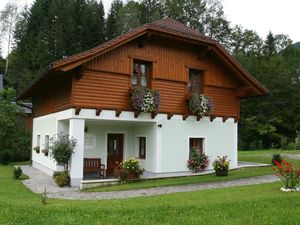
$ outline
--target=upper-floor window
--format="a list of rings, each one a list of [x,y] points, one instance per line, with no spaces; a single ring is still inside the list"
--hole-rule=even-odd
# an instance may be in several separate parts
[[[151,72],[151,63],[148,62],[135,60],[133,66],[132,87],[133,86],[139,86],[148,87],[150,86]]]
[[[203,93],[203,88],[204,84],[203,79],[203,71],[199,70],[191,69],[189,71],[189,76],[188,89],[190,94],[198,94]]]

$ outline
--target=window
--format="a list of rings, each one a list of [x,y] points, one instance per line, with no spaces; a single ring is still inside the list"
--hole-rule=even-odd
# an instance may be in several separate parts
[[[49,149],[49,135],[45,135],[45,146],[44,144],[45,148],[45,149]]]
[[[40,147],[40,135],[37,135],[37,142],[36,146]]]
[[[188,89],[190,94],[198,94],[203,93],[203,85],[204,87],[203,80],[203,71],[199,70],[190,69],[189,72],[189,78]]]
[[[203,148],[203,138],[190,138],[189,141],[190,152],[193,148],[194,149],[200,153],[204,153]]]
[[[138,86],[149,87],[150,85],[150,81],[151,65],[149,62],[139,61],[135,60],[134,63],[133,67],[132,86]]]
[[[146,157],[146,137],[140,137],[138,138],[139,140],[139,158],[141,159],[145,159]]]

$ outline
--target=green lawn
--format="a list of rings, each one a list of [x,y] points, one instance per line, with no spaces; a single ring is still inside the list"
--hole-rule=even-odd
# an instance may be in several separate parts
[[[291,159],[284,157],[287,154],[293,155],[296,154],[300,154],[300,150],[258,150],[256,151],[239,151],[238,153],[238,157],[239,161],[256,162],[262,163],[266,163],[270,164],[271,163],[272,155],[276,153],[278,153],[282,155],[284,159],[297,165],[298,164],[300,164],[300,160],[295,159]]]
[[[24,186],[17,180],[13,180],[12,175],[12,166],[0,166],[0,224],[26,225],[69,224],[75,225],[80,224],[178,224],[204,224],[208,225],[237,224],[241,225],[246,224],[282,224],[286,225],[299,224],[300,218],[300,193],[284,193],[279,191],[281,183],[266,184],[231,188],[227,188],[222,190],[209,190],[150,197],[146,197],[118,200],[87,201],[61,200],[49,199],[49,203],[45,206],[40,203],[40,195],[34,194]]]

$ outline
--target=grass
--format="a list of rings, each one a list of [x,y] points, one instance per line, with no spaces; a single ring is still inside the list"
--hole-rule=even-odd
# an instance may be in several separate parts
[[[278,153],[282,155],[284,159],[288,161],[297,165],[298,164],[300,164],[299,160],[295,159],[290,159],[283,156],[286,154],[292,154],[290,155],[296,154],[300,154],[300,150],[257,150],[255,151],[239,151],[239,153],[238,157],[239,161],[256,162],[261,163],[265,163],[269,164],[271,163],[272,155],[276,153]]]
[[[279,191],[282,183],[277,183],[212,190],[199,191],[158,196],[127,199],[92,201],[68,200],[63,200],[49,199],[46,205],[41,205],[41,195],[33,193],[19,182],[21,181],[12,179],[12,166],[0,166],[0,224],[6,225],[11,224],[15,225],[56,224],[70,224],[74,225],[85,224],[172,224],[204,224],[208,225],[212,224],[225,225],[238,224],[242,225],[251,224],[285,224],[299,224],[300,218],[300,193],[284,193]]]

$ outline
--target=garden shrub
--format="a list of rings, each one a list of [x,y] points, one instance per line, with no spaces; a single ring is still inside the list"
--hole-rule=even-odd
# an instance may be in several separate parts
[[[7,150],[3,150],[5,151],[0,152],[0,162],[4,165],[8,165],[10,161],[11,162],[13,159],[13,153],[12,155],[11,151]]]
[[[276,162],[281,163],[282,162],[282,158],[280,154],[278,153],[274,154],[273,155],[272,160],[272,164],[275,165],[276,165],[275,161],[278,161]]]
[[[67,171],[64,171],[54,177],[54,179],[56,183],[59,187],[69,186],[70,182],[70,177]]]
[[[19,167],[16,168],[15,166],[13,173],[13,177],[16,179],[19,179],[22,174],[22,169]]]

